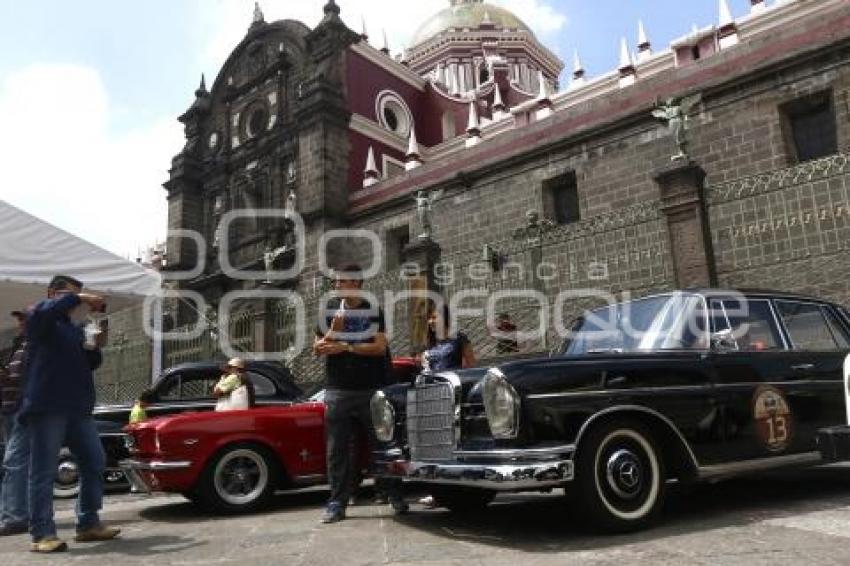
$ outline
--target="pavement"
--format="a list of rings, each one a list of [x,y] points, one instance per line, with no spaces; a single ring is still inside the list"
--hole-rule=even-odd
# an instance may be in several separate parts
[[[606,536],[593,532],[560,494],[500,495],[486,511],[464,517],[444,510],[427,510],[413,502],[411,514],[396,519],[387,506],[349,506],[348,519],[332,526],[317,523],[327,493],[320,489],[280,494],[268,511],[246,516],[217,517],[206,514],[179,496],[148,497],[125,494],[108,496],[102,519],[123,529],[121,539],[105,543],[73,544],[73,501],[57,502],[57,521],[61,535],[72,545],[67,555],[36,556],[28,552],[28,536],[0,538],[0,564],[7,566],[40,564],[169,565],[269,565],[308,566],[407,565],[524,566],[577,564],[608,565],[713,565],[850,564],[850,467],[832,467],[734,480],[714,485],[670,486],[664,513],[656,527],[630,535]]]

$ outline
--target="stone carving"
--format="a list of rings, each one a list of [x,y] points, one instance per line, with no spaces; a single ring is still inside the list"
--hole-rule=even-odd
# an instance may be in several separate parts
[[[517,240],[525,240],[528,244],[539,243],[544,234],[556,228],[555,223],[549,219],[541,218],[539,212],[535,210],[528,210],[526,213],[526,226],[514,230],[513,237]]]
[[[656,102],[656,107],[652,112],[652,116],[661,121],[666,123],[671,134],[673,135],[677,150],[677,153],[671,157],[671,161],[685,160],[688,158],[687,149],[688,142],[686,135],[687,124],[689,120],[688,113],[693,106],[701,101],[701,95],[693,95],[682,99],[674,98],[670,98],[662,105]]]

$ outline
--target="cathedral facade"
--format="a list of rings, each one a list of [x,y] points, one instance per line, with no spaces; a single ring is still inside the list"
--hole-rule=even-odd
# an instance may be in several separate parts
[[[641,23],[634,50],[622,39],[619,67],[597,77],[588,77],[577,54],[572,61],[571,81],[559,84],[564,65],[512,12],[479,0],[454,0],[422,25],[403,55],[394,57],[342,23],[337,3],[331,0],[314,30],[296,21],[266,22],[259,7],[247,32],[209,88],[203,80],[190,107],[181,117],[187,140],[165,185],[169,206],[168,272],[188,272],[201,265],[200,273],[174,286],[199,293],[214,307],[233,291],[294,290],[304,299],[307,327],[325,285],[322,270],[355,260],[378,269],[367,287],[377,293],[429,288],[448,298],[463,295],[466,309],[481,308],[505,289],[533,290],[525,296],[509,295],[494,309],[520,329],[543,326],[542,334],[519,345],[528,352],[549,350],[557,341],[556,324],[592,303],[593,297],[563,292],[590,289],[638,294],[692,286],[761,287],[814,294],[850,304],[850,7],[842,0],[753,2],[751,13],[736,20],[722,0],[717,25],[692,30],[662,49],[655,49]],[[243,338],[247,350],[268,351],[285,346],[295,323],[267,299],[251,305]],[[404,355],[421,343],[421,305],[402,301],[385,306],[394,323],[393,350]],[[460,322],[484,358],[500,355],[500,342],[491,335],[492,317],[471,314]],[[330,243],[326,235],[342,228],[374,233],[372,240],[349,235]],[[296,365],[311,379],[318,375],[307,354],[294,352]],[[292,272],[284,276],[234,278],[231,269],[271,274]],[[189,229],[203,236],[201,243],[178,232]]]

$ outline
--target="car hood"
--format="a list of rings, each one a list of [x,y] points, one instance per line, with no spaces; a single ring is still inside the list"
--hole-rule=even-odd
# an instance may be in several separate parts
[[[505,363],[495,366],[519,394],[539,394],[559,392],[565,389],[593,391],[602,388],[602,377],[608,373],[620,370],[630,370],[662,364],[686,364],[699,362],[706,354],[700,351],[660,351],[656,352],[598,354],[569,357],[561,356],[529,359]],[[464,384],[465,392],[471,392],[470,401],[480,400],[480,389]],[[487,373],[483,368],[477,373],[464,374],[464,382],[476,378],[480,380]]]

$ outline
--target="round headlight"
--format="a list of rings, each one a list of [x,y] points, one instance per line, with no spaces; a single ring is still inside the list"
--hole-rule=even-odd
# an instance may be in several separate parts
[[[484,406],[491,432],[495,438],[505,439],[514,438],[518,435],[520,397],[501,372],[495,368],[488,371],[482,385]]]
[[[389,442],[393,439],[395,428],[395,410],[390,402],[382,391],[378,391],[373,395],[370,405],[373,425],[377,439],[382,442]]]

